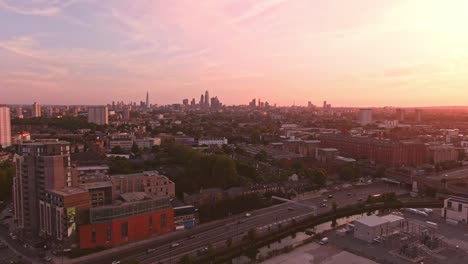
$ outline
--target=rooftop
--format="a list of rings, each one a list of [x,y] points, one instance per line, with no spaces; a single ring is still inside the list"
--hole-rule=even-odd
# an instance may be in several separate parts
[[[125,174],[113,175],[110,177],[117,178],[134,177],[151,176],[162,176],[164,175],[160,175],[158,171],[143,171],[145,172],[130,174]]]
[[[357,222],[369,227],[375,227],[389,222],[388,220],[381,217],[375,216],[376,215],[372,215],[370,216],[364,217],[357,220],[354,222]]]
[[[121,198],[126,202],[131,202],[144,200],[150,197],[145,193],[143,192],[132,192],[130,193],[125,193],[120,195]]]
[[[48,192],[63,196],[73,195],[81,193],[87,193],[87,190],[81,188],[77,188],[67,187],[65,188],[56,190],[54,189],[47,190]]]
[[[109,181],[103,181],[99,182],[96,182],[80,184],[80,187],[87,190],[92,189],[107,188],[112,187],[112,183]]]
[[[382,218],[386,220],[391,223],[401,221],[405,220],[404,219],[403,217],[393,214],[388,214],[390,215],[385,215],[380,218]]]

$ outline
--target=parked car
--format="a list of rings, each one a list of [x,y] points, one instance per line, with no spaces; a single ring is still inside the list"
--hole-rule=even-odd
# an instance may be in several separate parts
[[[150,254],[156,251],[156,249],[154,248],[149,248],[151,249],[147,249],[147,254]]]

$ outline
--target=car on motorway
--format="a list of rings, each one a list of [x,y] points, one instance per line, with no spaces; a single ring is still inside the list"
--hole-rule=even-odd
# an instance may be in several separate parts
[[[155,252],[157,250],[154,248],[149,248],[151,249],[147,249],[147,254],[150,254]]]
[[[291,207],[288,207],[287,210],[290,211],[294,211],[295,209]]]
[[[112,264],[119,264],[122,262],[119,260],[116,260],[112,261]]]
[[[245,215],[246,217],[250,217],[251,215],[251,213],[246,213]]]
[[[180,243],[173,243],[172,245],[171,243],[171,248],[175,248],[180,246]]]
[[[324,245],[328,243],[329,242],[329,238],[327,237],[323,237],[319,242],[320,245]]]
[[[52,261],[52,258],[47,256],[48,257],[44,257],[43,260],[44,261],[48,263]]]
[[[433,209],[427,208],[423,208],[422,211],[428,214],[433,213]]]
[[[326,203],[329,201],[327,199],[322,199],[324,200],[321,202]]]
[[[190,239],[195,239],[197,237],[195,235],[191,235],[187,238]]]
[[[202,248],[197,251],[197,255],[199,256],[203,255],[207,253],[209,249],[208,246],[206,246]]]
[[[327,206],[327,204],[326,203],[322,203],[318,206],[322,208],[323,208]]]
[[[332,199],[333,197],[332,193],[331,195],[330,193],[328,196],[328,199]]]

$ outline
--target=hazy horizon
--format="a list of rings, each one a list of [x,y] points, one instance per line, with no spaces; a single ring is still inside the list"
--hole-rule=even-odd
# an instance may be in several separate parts
[[[150,93],[151,103],[162,105],[181,102],[185,98],[198,100],[205,89],[228,105],[246,104],[253,98],[284,106],[305,105],[310,101],[320,107],[324,99],[333,106],[366,107],[393,106],[397,107],[464,106],[468,93],[468,15],[468,1],[407,0],[387,1],[358,0],[354,1],[324,0],[207,0],[198,2],[189,0],[161,1],[34,0],[0,0],[0,103],[29,105],[36,101],[41,104],[64,105],[105,104],[113,101],[138,102],[145,99],[146,91]]]

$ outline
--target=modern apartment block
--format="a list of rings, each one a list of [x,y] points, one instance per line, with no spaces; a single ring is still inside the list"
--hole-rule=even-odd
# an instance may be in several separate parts
[[[89,106],[88,109],[88,121],[89,123],[93,123],[99,125],[107,125],[108,123],[108,110],[107,106]]]
[[[40,201],[46,201],[46,190],[61,189],[72,186],[72,177],[70,169],[70,148],[68,142],[56,140],[37,140],[35,141],[27,141],[17,145],[16,168],[16,174],[13,179],[13,195],[14,215],[18,228],[25,237],[37,237],[42,235],[40,227],[45,225],[44,221],[46,214],[51,212],[44,204],[40,205]]]
[[[73,167],[70,160],[70,147],[68,142],[56,140],[36,140],[20,142],[17,146],[16,167],[16,174],[13,180],[13,192],[14,216],[20,235],[35,245],[40,245],[54,241],[59,241],[61,246],[86,248],[109,247],[142,239],[172,231],[174,227],[174,211],[169,200],[175,196],[175,185],[171,180],[155,171],[126,175],[108,176],[109,167],[103,165],[99,166]]]
[[[4,148],[9,147],[11,144],[11,138],[12,140],[11,133],[11,125],[10,110],[7,106],[3,105],[0,105],[0,146]]]

